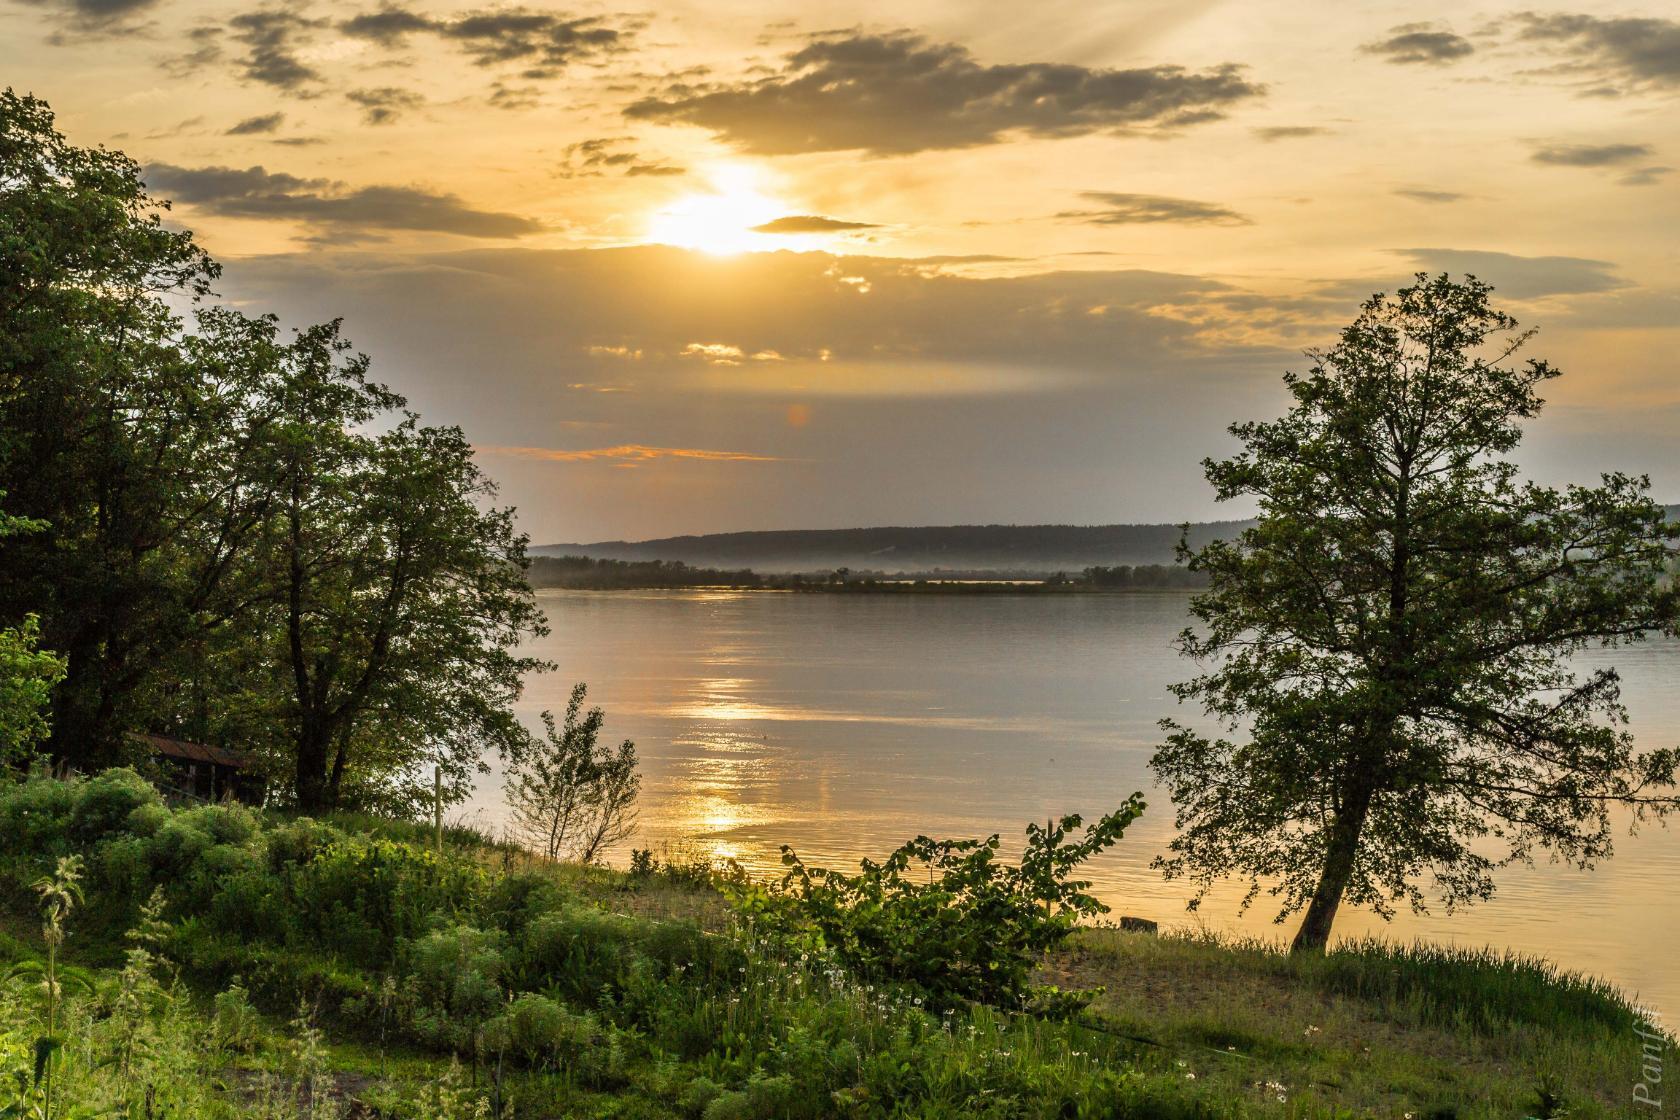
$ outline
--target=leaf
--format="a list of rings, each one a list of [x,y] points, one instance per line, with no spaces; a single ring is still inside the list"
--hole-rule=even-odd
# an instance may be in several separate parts
[[[36,1039],[33,1049],[34,1055],[34,1067],[33,1082],[37,1086],[41,1083],[53,1054],[62,1048],[61,1040],[52,1036],[43,1036]]]

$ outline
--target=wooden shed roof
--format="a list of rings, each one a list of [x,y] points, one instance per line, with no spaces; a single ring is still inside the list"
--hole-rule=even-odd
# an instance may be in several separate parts
[[[144,743],[159,754],[189,761],[204,762],[236,769],[248,768],[253,762],[251,756],[238,751],[206,744],[202,744],[149,733],[142,733],[132,736],[137,740]]]

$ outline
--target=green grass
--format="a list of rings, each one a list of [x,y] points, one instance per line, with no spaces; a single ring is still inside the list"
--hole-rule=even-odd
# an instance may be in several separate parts
[[[1091,1014],[1106,1027],[1138,1040],[1133,1061],[1145,1068],[1193,1071],[1212,1094],[1242,1095],[1260,1085],[1279,1085],[1304,1115],[1404,1116],[1513,1117],[1539,1114],[1541,1088],[1560,1094],[1570,1117],[1625,1116],[1639,1061],[1638,1015],[1625,997],[1605,983],[1560,971],[1545,961],[1488,951],[1362,941],[1344,945],[1323,956],[1291,956],[1261,942],[1205,936],[1152,936],[1105,929],[1083,931],[1050,970],[1062,983],[1107,986]]]

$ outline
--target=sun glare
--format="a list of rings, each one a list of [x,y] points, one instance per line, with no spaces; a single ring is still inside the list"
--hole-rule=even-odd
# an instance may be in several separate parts
[[[648,223],[647,240],[722,255],[785,246],[785,238],[754,232],[754,228],[787,213],[787,207],[761,192],[758,174],[754,168],[731,164],[712,167],[707,175],[712,191],[688,194],[653,214]]]

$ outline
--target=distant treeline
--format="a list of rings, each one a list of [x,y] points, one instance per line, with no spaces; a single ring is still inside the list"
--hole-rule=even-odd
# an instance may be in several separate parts
[[[693,567],[680,561],[655,560],[643,561],[622,561],[569,555],[560,557],[532,556],[527,575],[532,587],[602,590],[699,587],[703,586],[764,587],[764,579],[749,569],[727,570]]]
[[[905,593],[910,592],[967,593],[1002,592],[1052,592],[1193,589],[1206,585],[1202,576],[1176,565],[1091,566],[1078,573],[1021,578],[1012,573],[981,571],[934,571],[890,575],[884,571],[840,568],[820,573],[761,574],[748,569],[723,569],[692,566],[677,560],[626,561],[573,556],[532,558],[528,576],[533,587],[585,590],[614,590],[711,587],[800,591]]]

